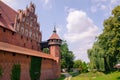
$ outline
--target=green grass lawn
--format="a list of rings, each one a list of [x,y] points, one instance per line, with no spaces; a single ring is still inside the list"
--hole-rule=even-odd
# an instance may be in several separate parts
[[[96,73],[88,72],[90,73],[86,73],[80,74],[71,78],[71,80],[120,80],[120,72],[113,72],[106,74],[105,74],[101,72],[94,72]]]

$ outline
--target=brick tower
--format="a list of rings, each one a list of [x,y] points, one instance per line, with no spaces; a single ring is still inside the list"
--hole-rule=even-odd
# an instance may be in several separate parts
[[[50,54],[53,56],[55,61],[56,61],[53,66],[54,68],[53,72],[56,74],[56,78],[60,77],[61,68],[60,63],[60,46],[62,41],[59,37],[56,31],[56,30],[55,26],[54,29],[53,33],[48,41],[49,48],[50,50]]]

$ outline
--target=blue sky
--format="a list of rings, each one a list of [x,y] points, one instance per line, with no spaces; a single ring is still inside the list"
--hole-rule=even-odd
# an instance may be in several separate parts
[[[108,18],[111,14],[111,10],[116,6],[120,4],[120,0],[1,0],[10,6],[15,10],[22,9],[24,10],[27,5],[32,1],[36,6],[36,13],[38,16],[38,21],[40,24],[40,31],[42,31],[42,39],[43,41],[49,39],[52,33],[54,25],[56,25],[57,31],[57,32],[62,39],[67,41],[70,50],[74,53],[76,58],[74,59],[80,59],[84,61],[88,62],[89,60],[87,56],[87,49],[91,48],[95,40],[95,37],[99,35],[102,31],[103,27],[103,21]]]

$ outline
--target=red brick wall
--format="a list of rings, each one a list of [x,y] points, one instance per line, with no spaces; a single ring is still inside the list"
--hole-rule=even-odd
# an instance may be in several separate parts
[[[10,80],[11,76],[11,73],[12,67],[14,64],[18,64],[18,62],[21,66],[21,76],[20,80],[30,80],[30,72],[29,74],[30,67],[30,63],[31,57],[29,56],[16,54],[14,53],[2,51],[0,51],[0,66],[1,66],[3,71],[3,75],[0,79],[1,80]],[[58,67],[59,69],[57,62],[55,60],[47,59],[43,58],[42,60],[41,69],[41,73],[40,80],[53,80],[57,78],[58,78],[58,75],[57,74],[59,70]]]
[[[30,61],[30,57],[29,56],[21,55],[20,55],[13,53],[8,52],[0,51],[0,66],[2,67],[3,73],[2,78],[1,76],[0,80],[10,80],[11,78],[11,74],[12,66],[15,64],[20,64],[21,66],[21,80],[30,80],[29,71]]]
[[[46,59],[42,59],[41,72],[41,76],[40,80],[49,80],[47,79],[53,80],[55,77],[55,73],[53,69],[54,63],[54,61],[52,60]]]
[[[2,27],[0,27],[0,41],[3,42],[9,43],[15,45],[27,48],[36,50],[40,51],[40,46],[38,42],[27,37],[20,35],[19,33],[13,32]]]
[[[54,55],[54,57],[56,61],[55,63],[54,61],[54,72],[56,72],[56,76],[57,78],[60,77],[61,68],[60,65],[60,47],[56,45],[52,45],[54,46],[50,46],[50,52],[53,57]]]

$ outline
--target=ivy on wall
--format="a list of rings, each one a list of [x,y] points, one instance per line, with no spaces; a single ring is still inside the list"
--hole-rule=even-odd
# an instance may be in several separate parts
[[[11,80],[20,80],[21,67],[20,64],[14,64],[12,68],[12,71]]]
[[[39,80],[40,79],[41,65],[42,58],[38,57],[36,57],[32,56],[31,59],[30,70],[30,74],[31,80]]]
[[[1,65],[0,68],[0,78],[2,75],[2,71],[3,73]]]

